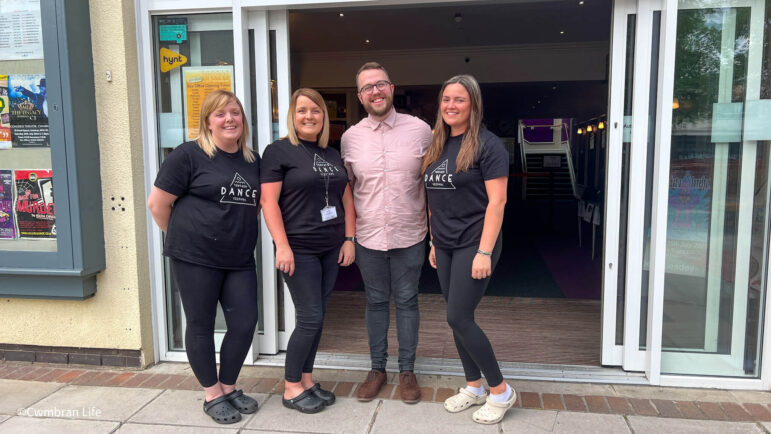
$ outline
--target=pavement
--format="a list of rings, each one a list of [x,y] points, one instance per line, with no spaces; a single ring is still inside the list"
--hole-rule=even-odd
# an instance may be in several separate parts
[[[412,406],[399,401],[398,373],[389,373],[389,383],[375,400],[364,404],[355,400],[355,390],[366,375],[364,371],[318,369],[313,373],[325,388],[333,390],[338,398],[334,405],[315,415],[306,415],[284,408],[281,403],[283,369],[274,367],[244,366],[237,386],[259,401],[261,409],[234,425],[218,425],[202,412],[203,395],[188,365],[183,363],[162,363],[144,370],[116,369],[34,363],[0,362],[0,433],[72,432],[85,433],[258,433],[262,432],[363,433],[631,433],[771,433],[771,392],[669,388],[646,386],[537,381],[507,380],[518,391],[518,403],[499,424],[488,426],[476,424],[471,419],[472,409],[452,415],[444,410],[441,402],[465,382],[458,376],[418,375],[424,400]]]

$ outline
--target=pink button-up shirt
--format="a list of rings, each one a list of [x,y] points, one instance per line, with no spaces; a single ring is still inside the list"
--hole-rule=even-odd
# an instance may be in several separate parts
[[[356,232],[357,242],[367,248],[381,251],[412,246],[421,241],[427,233],[424,186],[421,172],[422,158],[432,138],[431,128],[424,122],[413,116],[397,113],[394,109],[381,123],[368,116],[346,131],[341,139],[341,153],[351,183],[356,211]]]

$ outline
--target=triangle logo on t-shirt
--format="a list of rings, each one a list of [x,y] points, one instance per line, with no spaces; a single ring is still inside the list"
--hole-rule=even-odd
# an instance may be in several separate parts
[[[222,203],[229,203],[242,205],[255,206],[257,205],[256,200],[257,190],[253,189],[250,185],[240,174],[236,172],[232,181],[229,187],[222,186],[221,191],[222,197],[220,201]]]
[[[457,189],[452,182],[453,173],[448,173],[448,158],[430,173],[424,175],[425,179],[425,185],[427,189]]]
[[[322,176],[334,176],[336,172],[340,172],[338,168],[325,160],[319,155],[314,153],[313,171],[317,173]]]

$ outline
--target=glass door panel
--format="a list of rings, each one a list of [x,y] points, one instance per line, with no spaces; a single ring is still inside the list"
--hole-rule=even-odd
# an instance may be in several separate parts
[[[158,139],[158,160],[161,164],[171,151],[183,142],[193,139],[196,134],[199,110],[198,105],[205,95],[204,89],[224,88],[234,91],[234,59],[232,17],[231,13],[153,16],[154,52],[157,60],[155,74]],[[184,351],[185,319],[178,288],[170,270],[170,260],[164,256],[165,305],[168,346],[169,351]],[[226,328],[222,310],[218,304],[215,322],[215,349],[219,350]],[[171,26],[184,26],[186,33],[178,39],[169,36],[166,31]]]
[[[758,377],[760,373],[760,345],[765,297],[765,278],[768,249],[768,148],[771,131],[768,116],[771,101],[761,98],[761,88],[769,86],[768,63],[762,62],[763,52],[768,53],[768,37],[764,33],[763,23],[769,1],[763,0],[729,1],[686,1],[680,0],[677,21],[669,178],[662,339],[661,373],[748,377]]]

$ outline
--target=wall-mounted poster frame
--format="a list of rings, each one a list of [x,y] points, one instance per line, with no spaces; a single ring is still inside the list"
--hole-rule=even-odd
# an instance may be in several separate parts
[[[201,105],[205,96],[213,91],[222,89],[234,92],[234,70],[232,65],[223,65],[221,66],[192,66],[182,67],[183,81],[184,90],[183,93],[185,112],[185,124],[186,136],[189,141],[197,138],[200,119],[199,117]]]

